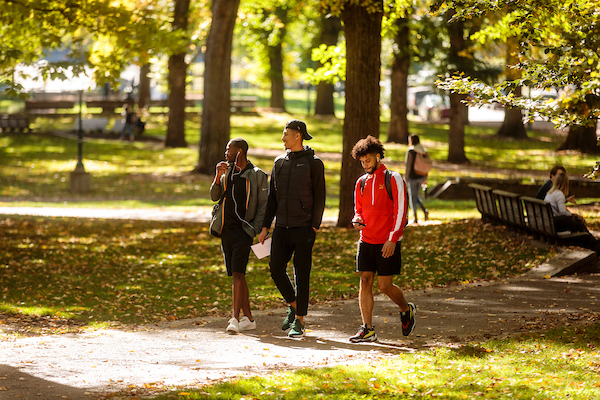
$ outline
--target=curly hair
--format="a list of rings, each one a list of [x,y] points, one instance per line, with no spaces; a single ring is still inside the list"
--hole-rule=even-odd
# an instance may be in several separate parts
[[[384,156],[384,149],[383,145],[380,140],[373,136],[370,135],[365,138],[359,140],[354,146],[352,150],[352,155],[353,159],[357,159],[368,154],[380,154],[381,158],[385,157]]]

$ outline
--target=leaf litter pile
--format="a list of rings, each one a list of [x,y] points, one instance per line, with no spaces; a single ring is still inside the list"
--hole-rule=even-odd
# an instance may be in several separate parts
[[[218,239],[208,235],[206,223],[136,221],[18,216],[0,216],[0,338],[28,335],[70,332],[102,326],[132,326],[168,320],[228,315],[231,308],[231,279],[226,276]],[[445,224],[407,227],[402,245],[403,274],[394,280],[406,290],[453,285],[476,280],[488,280],[518,275],[554,255],[554,249],[549,247],[535,247],[501,228],[483,224],[478,220],[463,220]],[[313,254],[313,268],[311,276],[311,303],[357,297],[359,281],[354,262],[358,234],[356,230],[323,228],[318,235]],[[283,301],[270,277],[267,259],[259,260],[251,254],[247,272],[252,307],[261,310],[283,306]]]

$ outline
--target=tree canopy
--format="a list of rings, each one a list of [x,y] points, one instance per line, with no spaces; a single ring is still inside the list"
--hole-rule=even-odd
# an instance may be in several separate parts
[[[518,1],[461,0],[444,3],[443,7],[454,7],[457,11],[454,19],[470,19],[501,12],[503,17],[491,23],[472,37],[481,42],[520,36],[521,40],[515,52],[515,62],[509,67],[521,71],[521,77],[493,85],[486,85],[468,76],[453,76],[440,83],[440,87],[465,93],[473,93],[472,102],[478,104],[497,102],[510,107],[517,107],[526,110],[531,118],[540,116],[560,126],[583,125],[594,124],[600,115],[600,9],[598,0],[546,0]],[[556,88],[564,91],[557,103],[540,98],[534,99],[515,96],[514,91],[519,85],[540,89]]]

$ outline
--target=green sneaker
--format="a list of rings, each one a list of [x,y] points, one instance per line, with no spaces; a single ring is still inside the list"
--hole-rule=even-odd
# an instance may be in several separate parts
[[[350,341],[354,343],[365,342],[373,342],[378,340],[376,333],[375,335],[374,327],[370,329],[368,328],[366,324],[363,324],[359,329],[356,335],[353,336],[349,338]]]
[[[285,330],[289,329],[292,325],[296,318],[296,313],[292,306],[289,306],[289,307],[287,311],[287,316],[285,319],[282,324],[282,330]]]
[[[297,319],[295,319],[291,326],[291,329],[289,333],[288,332],[288,337],[303,337],[305,334],[305,326]]]
[[[408,303],[410,309],[406,312],[402,312],[401,314],[402,332],[404,336],[407,336],[414,331],[415,322],[416,306],[412,303]]]

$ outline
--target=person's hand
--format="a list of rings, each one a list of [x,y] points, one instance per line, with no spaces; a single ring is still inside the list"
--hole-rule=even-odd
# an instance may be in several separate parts
[[[575,205],[577,205],[577,201],[575,195],[572,195],[566,198],[567,202],[569,202]]]
[[[265,227],[263,227],[258,237],[258,239],[259,243],[264,244],[264,242],[268,234],[268,229]]]
[[[220,184],[220,179],[223,174],[227,171],[228,163],[224,161],[220,161],[216,166],[215,176],[214,181],[216,185]]]
[[[352,223],[353,227],[357,229],[361,230],[366,226],[363,221],[362,218],[358,217],[352,221]]]
[[[394,254],[396,246],[396,243],[390,241],[386,241],[383,246],[382,249],[382,254],[383,258],[388,258],[392,256]]]

